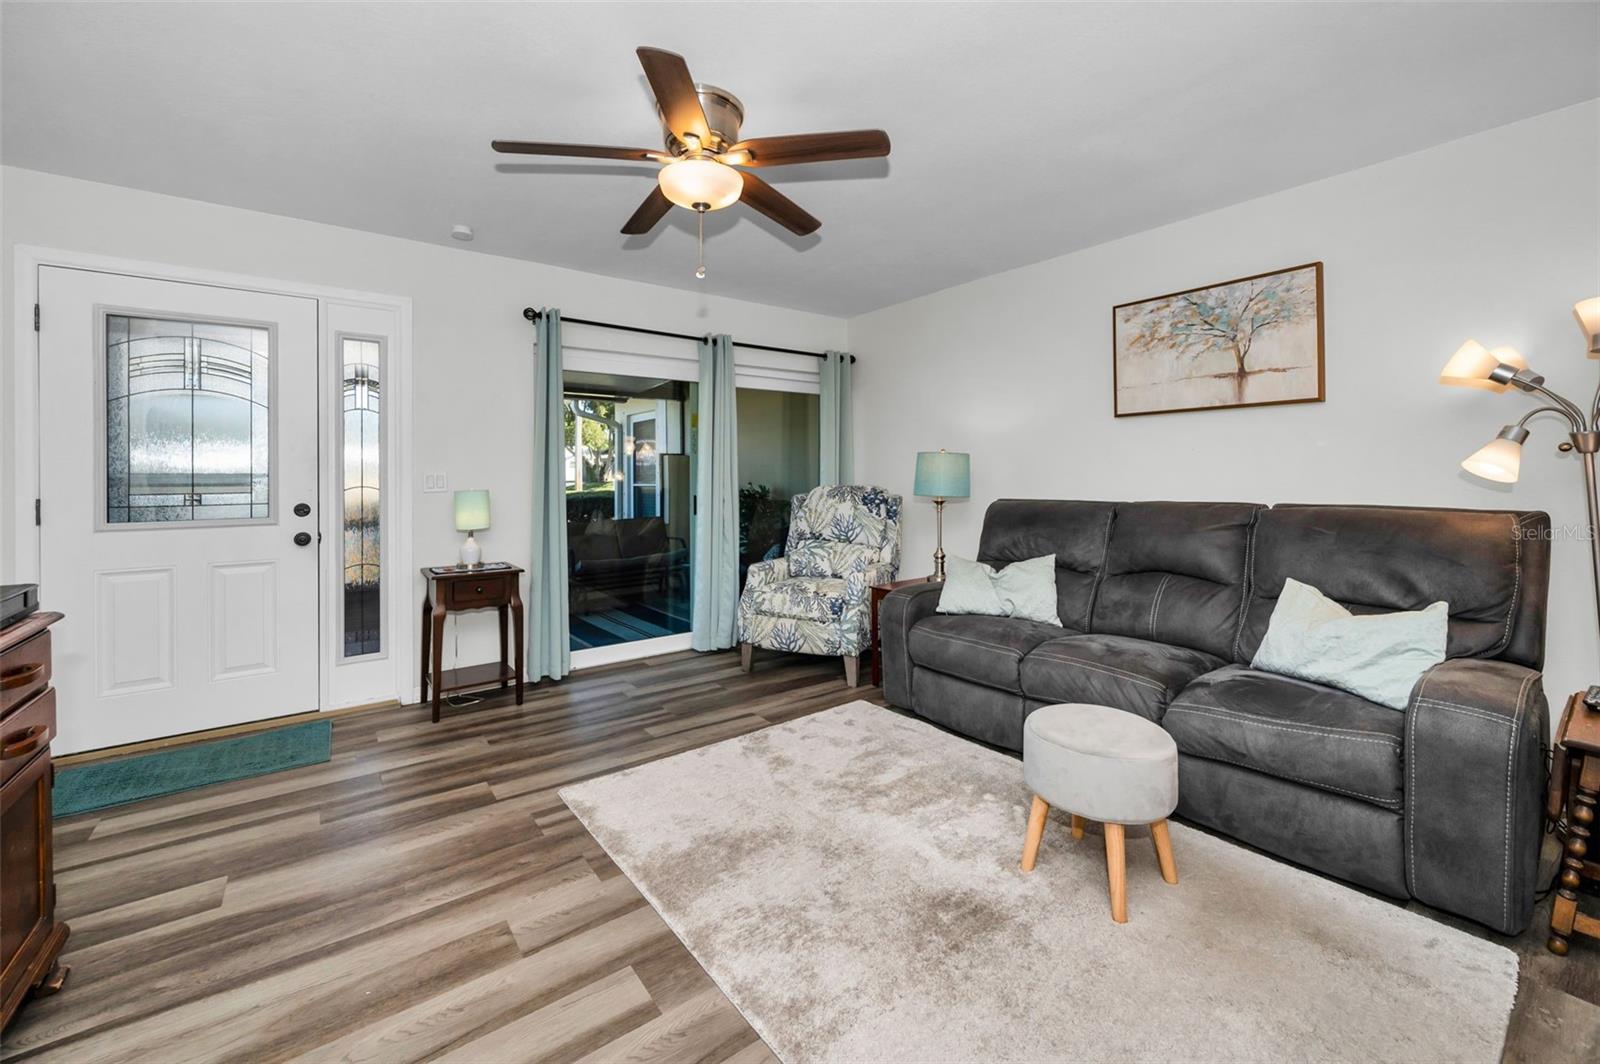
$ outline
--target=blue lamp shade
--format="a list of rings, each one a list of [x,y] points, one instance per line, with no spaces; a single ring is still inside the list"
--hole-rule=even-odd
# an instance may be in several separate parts
[[[490,493],[486,490],[467,490],[454,492],[454,517],[456,530],[468,532],[490,528]]]
[[[917,456],[913,494],[920,497],[947,498],[967,498],[970,493],[970,454],[941,450],[936,452],[919,452]]]

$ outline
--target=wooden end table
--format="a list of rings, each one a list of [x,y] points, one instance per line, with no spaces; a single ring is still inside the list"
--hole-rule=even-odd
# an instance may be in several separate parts
[[[895,589],[926,583],[934,582],[934,577],[928,576],[871,585],[869,589],[870,618],[869,643],[872,658],[871,675],[871,683],[875,686],[882,686],[882,658],[879,628],[879,606],[882,599]]]
[[[422,568],[426,588],[421,613],[421,698],[428,701],[431,681],[431,707],[433,723],[441,719],[441,697],[444,693],[495,684],[504,690],[514,682],[516,705],[524,702],[524,614],[520,591],[521,568],[501,563],[472,568],[457,566]],[[499,620],[500,654],[498,663],[443,670],[442,646],[447,613],[481,609],[497,609]],[[508,634],[512,636],[514,649],[508,661]]]
[[[1562,843],[1563,856],[1558,889],[1551,911],[1551,936],[1546,944],[1551,952],[1564,956],[1569,952],[1569,939],[1574,932],[1600,938],[1600,918],[1578,911],[1578,889],[1584,879],[1600,882],[1600,863],[1589,855],[1600,792],[1600,712],[1585,703],[1583,691],[1570,697],[1556,732],[1547,812],[1558,821],[1565,810],[1566,829]]]

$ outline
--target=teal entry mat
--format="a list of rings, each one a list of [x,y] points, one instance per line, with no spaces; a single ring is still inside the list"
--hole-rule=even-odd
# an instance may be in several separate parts
[[[324,719],[234,737],[182,746],[156,752],[58,768],[53,790],[54,816],[63,817],[198,788],[328,761],[331,756],[332,722]]]

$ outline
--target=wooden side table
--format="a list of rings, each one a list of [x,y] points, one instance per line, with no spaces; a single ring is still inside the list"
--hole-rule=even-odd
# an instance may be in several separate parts
[[[428,700],[431,685],[432,721],[439,722],[441,715],[441,697],[444,693],[498,683],[503,690],[514,682],[516,705],[524,702],[524,614],[520,591],[521,568],[504,564],[491,567],[423,567],[422,572],[426,585],[421,614],[421,699]],[[498,663],[444,670],[442,649],[445,619],[449,613],[493,608],[499,613],[500,656]],[[508,633],[515,645],[508,661]]]
[[[919,577],[872,585],[869,589],[869,609],[870,615],[869,646],[872,656],[871,681],[874,686],[882,686],[882,658],[879,628],[879,607],[881,599],[897,588],[933,582],[933,577]]]
[[[1551,910],[1551,936],[1547,944],[1551,952],[1565,956],[1569,949],[1569,939],[1574,932],[1600,938],[1600,918],[1578,911],[1578,890],[1584,879],[1600,882],[1600,863],[1589,855],[1600,792],[1600,712],[1585,703],[1583,691],[1570,696],[1555,736],[1548,813],[1558,821],[1564,809],[1566,826],[1558,890]]]

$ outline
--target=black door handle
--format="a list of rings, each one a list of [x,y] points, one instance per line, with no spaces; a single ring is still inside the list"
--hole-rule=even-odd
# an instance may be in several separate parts
[[[298,546],[303,547],[309,545],[312,541],[312,537],[310,533],[303,531],[295,534],[292,541]]]
[[[302,502],[294,506],[293,511],[296,517],[305,517],[309,516],[311,512],[311,508],[309,504]]]

